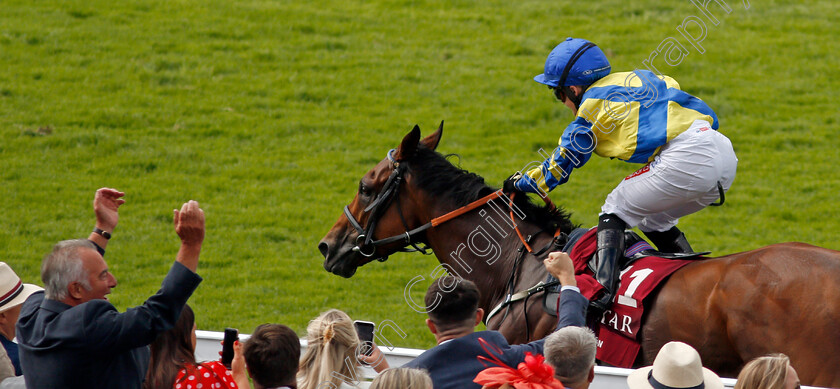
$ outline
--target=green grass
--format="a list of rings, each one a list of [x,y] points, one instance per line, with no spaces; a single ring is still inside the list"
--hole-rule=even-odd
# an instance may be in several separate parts
[[[684,218],[680,224],[696,248],[726,254],[793,239],[838,249],[838,137],[840,80],[837,76],[840,28],[827,17],[840,11],[837,1],[752,1],[748,10],[733,0],[728,15],[713,2],[709,7],[721,24],[706,23],[705,54],[700,54],[674,29],[689,15],[704,17],[689,1],[603,1],[590,4],[550,1],[237,1],[12,1],[0,4],[0,245],[3,258],[28,282],[38,283],[40,260],[58,240],[87,236],[94,223],[90,204],[96,187],[112,186],[128,193],[106,260],[120,282],[111,299],[121,310],[139,304],[157,289],[177,250],[178,241],[171,227],[171,210],[190,198],[200,201],[207,216],[208,232],[199,273],[206,279],[191,300],[202,329],[218,330],[231,325],[247,333],[262,322],[286,323],[303,335],[307,321],[328,308],[341,308],[358,320],[392,320],[409,334],[405,339],[391,338],[399,346],[426,348],[433,344],[421,316],[410,309],[402,298],[405,285],[416,275],[428,275],[437,264],[434,258],[403,254],[361,268],[354,278],[343,279],[325,272],[316,246],[354,194],[358,179],[417,122],[429,134],[443,118],[447,127],[439,151],[459,154],[462,167],[482,175],[493,185],[537,157],[537,148],[552,149],[571,114],[531,77],[541,72],[547,53],[566,36],[586,37],[604,49],[617,72],[639,67],[665,37],[677,38],[690,52],[680,65],[671,67],[658,58],[655,67],[678,80],[683,89],[707,101],[720,117],[721,131],[731,138],[740,160],[738,175],[725,205]],[[605,196],[635,165],[594,158],[551,197],[573,212],[574,222],[592,226]]]

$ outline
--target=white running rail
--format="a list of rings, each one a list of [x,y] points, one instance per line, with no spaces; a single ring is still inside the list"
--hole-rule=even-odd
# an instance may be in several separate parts
[[[595,370],[596,376],[589,388],[596,389],[619,389],[628,388],[626,381],[628,374],[634,370],[631,369],[597,366]],[[196,357],[198,361],[215,360],[219,359],[219,353],[221,349],[220,343],[223,339],[223,332],[204,331],[198,330],[197,334]],[[389,349],[380,345],[380,349],[391,367],[401,366],[421,354],[424,350],[417,349],[397,348]],[[361,383],[360,388],[367,388],[371,379],[375,376],[375,371],[365,366],[363,372],[366,381]],[[735,384],[735,379],[723,378],[723,382],[726,388],[733,388]],[[300,339],[303,354],[307,346],[306,340]],[[244,341],[250,336],[246,334],[240,334],[240,340]],[[819,388],[802,386],[802,388]]]

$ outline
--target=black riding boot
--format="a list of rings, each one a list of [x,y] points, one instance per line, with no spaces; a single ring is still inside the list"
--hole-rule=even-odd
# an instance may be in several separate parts
[[[619,268],[619,259],[624,255],[624,231],[626,224],[616,216],[612,214],[605,214],[600,217],[597,235],[597,268],[595,271],[595,279],[604,286],[606,290],[604,295],[599,299],[591,302],[592,307],[601,312],[605,311],[609,306],[617,290],[620,269]]]
[[[661,232],[644,232],[644,233],[658,249],[658,251],[665,253],[692,253],[694,252],[683,233],[675,226],[668,230]]]

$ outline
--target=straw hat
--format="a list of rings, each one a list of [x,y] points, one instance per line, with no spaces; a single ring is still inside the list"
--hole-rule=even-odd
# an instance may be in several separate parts
[[[702,366],[699,353],[693,348],[685,343],[672,341],[662,347],[656,357],[652,366],[643,367],[636,370],[629,375],[627,379],[628,384],[631,389],[644,388],[668,389],[672,388],[713,389],[723,389],[724,385],[718,375]]]
[[[17,274],[4,262],[0,262],[0,312],[3,312],[16,306],[22,304],[31,294],[44,289],[36,285],[30,284],[23,284]]]

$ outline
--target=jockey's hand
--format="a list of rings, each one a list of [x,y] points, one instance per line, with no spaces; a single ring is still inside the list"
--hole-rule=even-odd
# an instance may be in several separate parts
[[[522,176],[521,172],[516,172],[504,181],[503,186],[503,192],[506,193],[511,193],[517,190],[515,186],[515,184]]]

